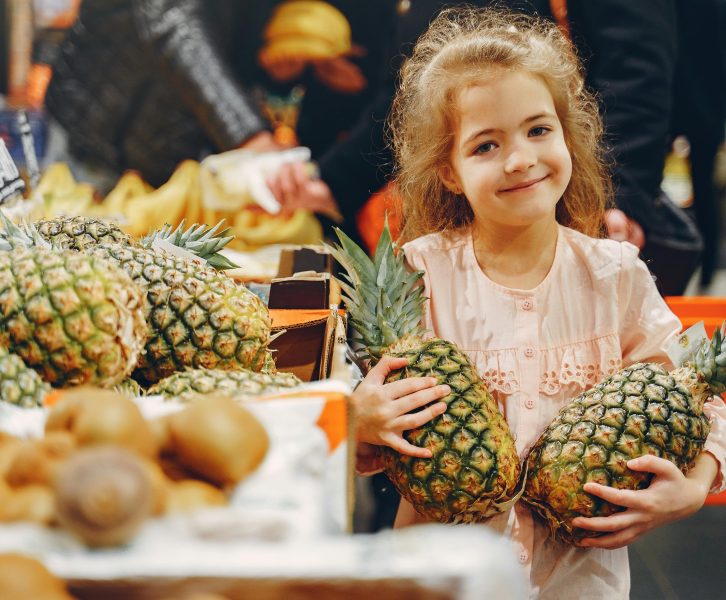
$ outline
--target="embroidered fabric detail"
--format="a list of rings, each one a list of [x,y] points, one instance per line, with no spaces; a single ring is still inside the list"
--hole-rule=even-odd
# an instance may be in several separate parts
[[[490,391],[496,390],[505,394],[511,394],[519,391],[519,382],[514,371],[500,371],[496,369],[488,369],[480,374],[485,384]]]
[[[542,374],[540,385],[540,391],[546,395],[557,395],[563,387],[573,384],[584,390],[593,386],[607,377],[621,370],[621,359],[610,359],[603,365],[593,363],[585,364],[571,364],[567,362],[563,362],[560,370],[547,371]]]
[[[541,370],[540,375],[539,392],[544,395],[552,396],[560,394],[567,387],[569,393],[591,387],[603,379],[619,371],[622,365],[618,335],[613,334],[604,337],[554,348],[539,350],[540,358],[539,363]],[[490,391],[509,395],[520,391],[518,372],[520,365],[517,348],[491,351],[467,351],[486,385]]]

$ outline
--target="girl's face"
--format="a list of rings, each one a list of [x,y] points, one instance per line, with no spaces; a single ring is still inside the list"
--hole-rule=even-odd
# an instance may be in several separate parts
[[[525,72],[495,71],[492,79],[464,88],[459,94],[456,105],[459,121],[452,148],[450,164],[439,173],[449,190],[466,195],[478,224],[521,228],[554,221],[556,205],[567,187],[572,171],[571,157],[565,143],[562,128],[549,90],[542,80]]]

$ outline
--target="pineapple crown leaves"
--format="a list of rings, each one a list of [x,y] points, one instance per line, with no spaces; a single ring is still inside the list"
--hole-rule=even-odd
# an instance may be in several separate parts
[[[334,229],[341,245],[327,246],[332,255],[346,271],[339,280],[350,318],[350,324],[357,334],[352,340],[362,344],[366,348],[358,352],[359,356],[377,361],[390,346],[407,335],[421,335],[424,331],[420,324],[425,300],[422,287],[417,285],[423,275],[421,271],[411,272],[407,269],[403,252],[398,251],[398,246],[392,241],[386,218],[383,231],[379,239],[373,260],[340,229]]]
[[[225,236],[231,229],[227,228],[218,231],[224,222],[224,218],[211,228],[204,224],[193,224],[188,229],[184,229],[185,223],[184,219],[174,230],[168,223],[141,239],[141,245],[148,248],[152,246],[155,240],[162,240],[192,253],[207,261],[209,265],[219,270],[238,268],[238,265],[219,253],[235,236]]]
[[[0,250],[7,251],[18,248],[26,248],[35,247],[51,249],[53,245],[42,237],[32,225],[24,221],[17,225],[10,220],[4,212],[0,209],[0,223],[4,227],[0,232]]]
[[[710,342],[703,343],[697,352],[694,360],[696,369],[710,387],[713,392],[717,394],[723,393],[726,389],[726,322],[725,320],[720,329],[716,329]]]

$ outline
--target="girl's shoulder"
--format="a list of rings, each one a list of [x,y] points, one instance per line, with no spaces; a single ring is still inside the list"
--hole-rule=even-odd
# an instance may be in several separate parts
[[[561,231],[563,235],[565,245],[571,249],[573,256],[586,263],[594,273],[605,271],[610,272],[633,268],[640,262],[638,248],[630,243],[604,238],[594,238],[572,229],[562,226]]]

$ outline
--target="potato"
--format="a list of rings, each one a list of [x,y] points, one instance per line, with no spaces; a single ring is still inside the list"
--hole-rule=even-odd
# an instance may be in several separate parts
[[[165,475],[161,467],[157,462],[142,458],[141,463],[149,479],[152,495],[152,503],[151,514],[155,516],[162,514],[166,511],[167,497],[172,483]]]
[[[28,557],[16,554],[0,554],[0,598],[7,600],[31,599],[36,600],[74,600],[66,591],[65,584],[59,579],[54,576],[38,561]]]
[[[224,506],[228,504],[227,496],[219,489],[207,483],[198,480],[191,479],[175,482],[169,486],[166,501],[166,513],[179,512],[187,512],[199,508],[214,506]]]
[[[34,484],[14,489],[10,489],[4,493],[0,491],[0,522],[32,521],[39,524],[50,525],[56,521],[56,513],[55,500],[52,490],[48,487],[41,485]]]
[[[123,544],[130,540],[151,512],[154,500],[150,478],[139,456],[126,448],[115,446],[98,446],[79,450],[61,465],[56,480],[56,495],[59,522],[90,546],[111,546]]]
[[[214,396],[206,396],[198,400],[183,410],[170,416],[169,421],[172,454],[175,459],[205,479],[219,485],[236,484],[258,466],[266,454],[269,442],[265,429],[253,415],[230,398]]]
[[[8,484],[15,488],[31,484],[37,484],[51,487],[53,484],[60,460],[49,457],[37,440],[23,442],[16,452],[13,459],[8,466],[5,478]]]
[[[158,449],[152,430],[133,401],[113,391],[89,387],[80,387],[65,391],[49,413],[46,423],[46,432],[67,431],[71,433],[80,447],[99,444],[111,444],[123,446],[135,451],[143,456],[152,457],[156,456]]]
[[[23,447],[23,441],[17,438],[9,438],[0,443],[0,480],[5,477],[10,466],[15,459],[16,454]]]

